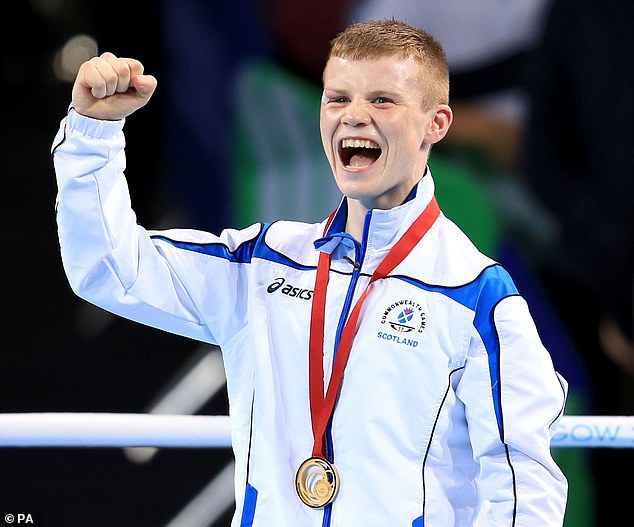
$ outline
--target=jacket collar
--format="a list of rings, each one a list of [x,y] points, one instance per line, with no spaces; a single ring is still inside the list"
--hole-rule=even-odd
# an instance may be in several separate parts
[[[403,204],[388,210],[374,209],[367,212],[361,247],[345,230],[348,209],[347,198],[343,198],[337,209],[325,235],[314,242],[315,248],[320,251],[329,252],[334,259],[342,258],[359,249],[364,253],[368,251],[375,252],[381,252],[389,250],[411,224],[422,212],[434,196],[435,185],[430,171],[427,167],[425,174],[413,189]]]

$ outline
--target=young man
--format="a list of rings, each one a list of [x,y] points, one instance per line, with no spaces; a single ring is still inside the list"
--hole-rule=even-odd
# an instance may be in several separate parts
[[[550,434],[564,408],[566,388],[542,345],[527,307],[505,271],[473,246],[464,234],[439,211],[427,162],[431,146],[445,136],[453,116],[448,104],[448,72],[442,49],[429,35],[399,22],[387,21],[353,25],[335,40],[325,70],[320,122],[324,149],[344,198],[328,220],[316,225],[285,221],[222,232],[219,236],[192,230],[147,231],[136,224],[124,176],[123,119],[145,104],[157,85],[138,62],[106,53],[82,65],[73,89],[72,109],[63,121],[53,149],[59,188],[58,221],[63,262],[73,289],[82,297],[106,309],[145,324],[222,346],[226,368],[236,467],[236,526],[411,526],[562,526],[567,482],[549,453]]]

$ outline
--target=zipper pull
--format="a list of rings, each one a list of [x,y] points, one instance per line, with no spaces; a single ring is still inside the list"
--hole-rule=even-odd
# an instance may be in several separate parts
[[[345,259],[351,264],[352,264],[355,270],[360,270],[361,266],[360,262],[354,260],[348,256],[344,256],[344,260]]]

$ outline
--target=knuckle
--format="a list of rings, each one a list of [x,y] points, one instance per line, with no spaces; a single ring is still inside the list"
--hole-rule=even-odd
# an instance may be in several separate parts
[[[131,75],[143,74],[144,68],[143,64],[139,61],[135,59],[130,59],[127,63]]]
[[[126,61],[117,61],[113,66],[116,72],[119,77],[129,77],[130,73],[130,68]]]

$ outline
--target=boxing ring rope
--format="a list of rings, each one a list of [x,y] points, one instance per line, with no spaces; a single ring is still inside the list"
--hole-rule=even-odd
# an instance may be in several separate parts
[[[228,416],[176,415],[138,413],[9,413],[0,415],[0,447],[167,447],[190,448],[230,447],[230,425]]]
[[[0,447],[126,447],[213,448],[230,447],[230,424],[228,416],[150,414],[146,413],[10,413],[0,414]],[[562,416],[551,442],[553,447],[630,448],[634,448],[634,416]]]

